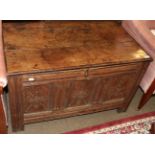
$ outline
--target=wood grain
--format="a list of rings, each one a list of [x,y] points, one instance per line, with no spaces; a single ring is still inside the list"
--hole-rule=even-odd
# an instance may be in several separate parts
[[[3,23],[3,28],[4,42],[6,54],[7,66],[8,74],[37,72],[41,72],[55,70],[60,70],[76,68],[83,66],[87,67],[101,65],[106,65],[122,63],[135,62],[145,60],[150,58],[137,44],[123,29],[120,24],[115,22],[109,21],[45,21],[43,22],[25,22],[7,23]]]
[[[128,106],[138,87],[138,85],[151,59],[141,48],[123,29],[120,23],[112,21],[33,21],[25,22],[18,21],[14,22],[7,22],[3,23],[4,46],[7,65],[9,96],[13,131],[24,130],[24,124],[73,116],[85,114],[112,109],[117,109],[120,111],[126,111]]]

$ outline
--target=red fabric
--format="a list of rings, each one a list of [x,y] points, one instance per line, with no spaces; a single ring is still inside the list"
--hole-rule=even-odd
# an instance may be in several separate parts
[[[134,121],[140,119],[146,118],[148,117],[155,116],[155,111],[153,112],[146,113],[139,115],[134,116],[126,118],[125,118],[118,120],[113,121],[98,125],[85,128],[78,130],[73,131],[64,133],[65,134],[82,134],[97,130],[104,128],[109,127],[120,124],[125,123],[130,121]]]

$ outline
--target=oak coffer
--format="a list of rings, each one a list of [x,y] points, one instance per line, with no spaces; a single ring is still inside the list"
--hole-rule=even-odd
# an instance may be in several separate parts
[[[7,21],[3,23],[4,48],[6,59],[8,78],[9,102],[13,131],[24,130],[24,124],[35,122],[91,113],[104,110],[113,109],[117,109],[120,111],[125,111],[128,106],[138,87],[140,81],[151,59],[141,48],[123,29],[120,22],[114,21]]]

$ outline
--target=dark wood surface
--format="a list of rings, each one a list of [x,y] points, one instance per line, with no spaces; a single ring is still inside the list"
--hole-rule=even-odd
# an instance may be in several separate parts
[[[2,100],[0,96],[0,134],[4,134],[7,133],[7,128],[5,115],[4,110],[4,108],[2,104]],[[0,94],[1,96],[3,92],[3,88],[1,87],[0,87]]]
[[[155,134],[155,123],[153,123],[151,127],[150,133],[153,134]]]
[[[3,23],[4,47],[5,47],[7,64],[8,74],[12,74],[26,72],[36,72],[57,70],[64,69],[78,68],[84,66],[110,65],[115,64],[141,61],[143,60],[145,61],[150,58],[144,52],[135,42],[123,29],[120,25],[120,23],[109,21],[104,22],[104,21],[67,21],[45,21],[41,22],[27,22]]]
[[[140,109],[146,104],[153,94],[153,93],[155,90],[155,79],[154,79],[146,93],[144,93],[142,97],[138,106],[138,109]]]
[[[24,130],[24,124],[29,123],[84,114],[105,110],[113,109],[117,109],[120,111],[125,111],[128,106],[138,87],[140,81],[151,59],[127,33],[123,29],[120,24],[112,21],[43,21],[37,22],[25,22],[3,23],[4,46],[7,63],[8,83],[11,114],[13,131]]]

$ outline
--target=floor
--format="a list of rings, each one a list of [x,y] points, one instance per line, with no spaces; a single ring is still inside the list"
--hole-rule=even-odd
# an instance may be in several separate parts
[[[141,114],[147,112],[155,111],[155,96],[153,96],[145,106],[139,111],[136,109],[140,99],[142,95],[142,92],[139,88],[138,90],[126,112],[121,113],[117,113],[117,111],[115,110],[106,111],[97,113],[79,116],[67,118],[44,122],[26,125],[25,124],[25,129],[24,131],[16,132],[18,134],[50,134],[63,133],[65,132],[83,128],[86,127],[99,124],[102,123],[123,118],[130,116],[135,116],[133,115]],[[9,129],[9,133],[12,133],[11,129]]]

